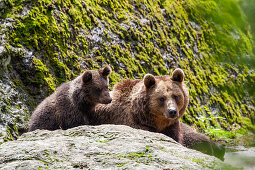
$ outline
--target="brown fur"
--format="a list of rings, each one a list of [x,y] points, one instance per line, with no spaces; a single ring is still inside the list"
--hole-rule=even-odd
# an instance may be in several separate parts
[[[89,124],[88,116],[90,112],[94,112],[95,104],[102,103],[108,104],[107,103],[111,102],[111,98],[109,94],[108,85],[108,76],[112,70],[107,66],[99,71],[91,70],[85,71],[82,75],[71,81],[63,84],[57,88],[55,92],[42,101],[35,110],[32,115],[29,124],[29,132],[38,129],[44,129],[53,130],[61,128],[66,129],[78,126],[80,125]]]
[[[139,129],[148,130],[154,132],[161,132],[171,137],[178,142],[182,144],[182,136],[179,119],[185,112],[188,102],[188,90],[183,82],[184,74],[181,69],[176,69],[174,72],[172,77],[168,76],[153,76],[149,74],[145,75],[144,80],[124,80],[114,86],[111,96],[113,100],[110,104],[106,105],[99,104],[96,108],[96,113],[91,115],[92,124],[118,124],[127,125]],[[170,109],[176,109],[176,114],[173,116],[169,114]]]

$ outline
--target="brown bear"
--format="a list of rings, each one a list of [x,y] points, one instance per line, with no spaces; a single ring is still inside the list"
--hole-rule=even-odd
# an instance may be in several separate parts
[[[144,80],[132,80],[128,79],[118,83],[114,87],[111,96],[113,100],[111,103],[106,105],[100,104],[96,106],[94,114],[90,114],[90,118],[92,125],[105,124],[116,124],[127,125],[139,129],[162,133],[172,138],[176,141],[187,147],[195,149],[208,154],[216,156],[221,159],[224,154],[224,150],[214,143],[209,140],[209,138],[202,134],[195,132],[193,128],[185,124],[180,122],[180,118],[184,115],[189,101],[189,95],[188,90],[184,82],[184,72],[180,69],[176,69],[171,76],[154,76],[149,74],[145,75]]]
[[[184,83],[184,72],[180,69],[176,69],[171,77],[169,76],[154,76],[150,74],[145,75],[144,80],[132,80],[128,79],[118,83],[114,87],[111,96],[113,100],[110,104],[106,105],[101,104],[96,107],[94,114],[90,114],[91,123],[95,125],[100,124],[121,124],[130,126],[134,128],[163,133],[171,137],[178,142],[182,144],[182,136],[179,119],[183,116],[189,102],[188,91]]]
[[[90,123],[87,117],[89,113],[94,111],[95,107],[98,103],[106,104],[111,102],[112,100],[109,93],[108,86],[109,82],[108,77],[111,71],[111,67],[107,66],[97,71],[95,70],[88,70],[74,80],[65,83],[58,87],[55,92],[42,101],[37,107],[33,113],[30,120],[29,125],[29,132],[38,129],[44,129],[53,130],[61,128],[62,129],[66,129]]]

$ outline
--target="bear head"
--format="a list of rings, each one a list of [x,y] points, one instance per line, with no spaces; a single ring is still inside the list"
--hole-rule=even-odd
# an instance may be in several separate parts
[[[154,76],[150,74],[145,75],[143,80],[147,98],[147,109],[149,113],[153,118],[156,123],[157,128],[159,131],[172,124],[178,120],[185,113],[189,100],[188,95],[188,91],[184,83],[184,72],[180,69],[176,69],[171,76]]]
[[[95,104],[98,103],[107,104],[111,102],[112,100],[112,98],[110,96],[108,87],[109,83],[109,82],[108,78],[111,72],[111,68],[109,66],[105,66],[105,67],[99,70],[88,70],[83,73],[81,77],[82,81],[82,91],[84,91],[86,95],[86,99],[85,99],[87,103],[91,103]]]

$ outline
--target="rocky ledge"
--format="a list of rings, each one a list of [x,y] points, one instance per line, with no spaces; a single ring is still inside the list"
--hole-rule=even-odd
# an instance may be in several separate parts
[[[23,134],[18,140],[3,143],[0,147],[0,169],[43,169],[47,168],[52,169],[77,169],[81,168],[98,169],[154,169],[217,169],[228,166],[216,158],[184,147],[165,135],[136,129],[121,125],[102,125],[100,126],[82,126],[66,130],[58,130],[54,131],[40,130]]]

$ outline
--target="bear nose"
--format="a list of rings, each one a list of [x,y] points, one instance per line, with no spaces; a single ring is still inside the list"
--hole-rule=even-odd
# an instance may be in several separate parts
[[[104,104],[108,104],[111,103],[112,99],[113,98],[108,98],[104,103]]]
[[[172,108],[168,110],[168,115],[169,113],[170,118],[175,118],[177,114],[177,110],[173,108]]]
[[[111,97],[108,101],[108,103],[111,103],[112,99]]]

